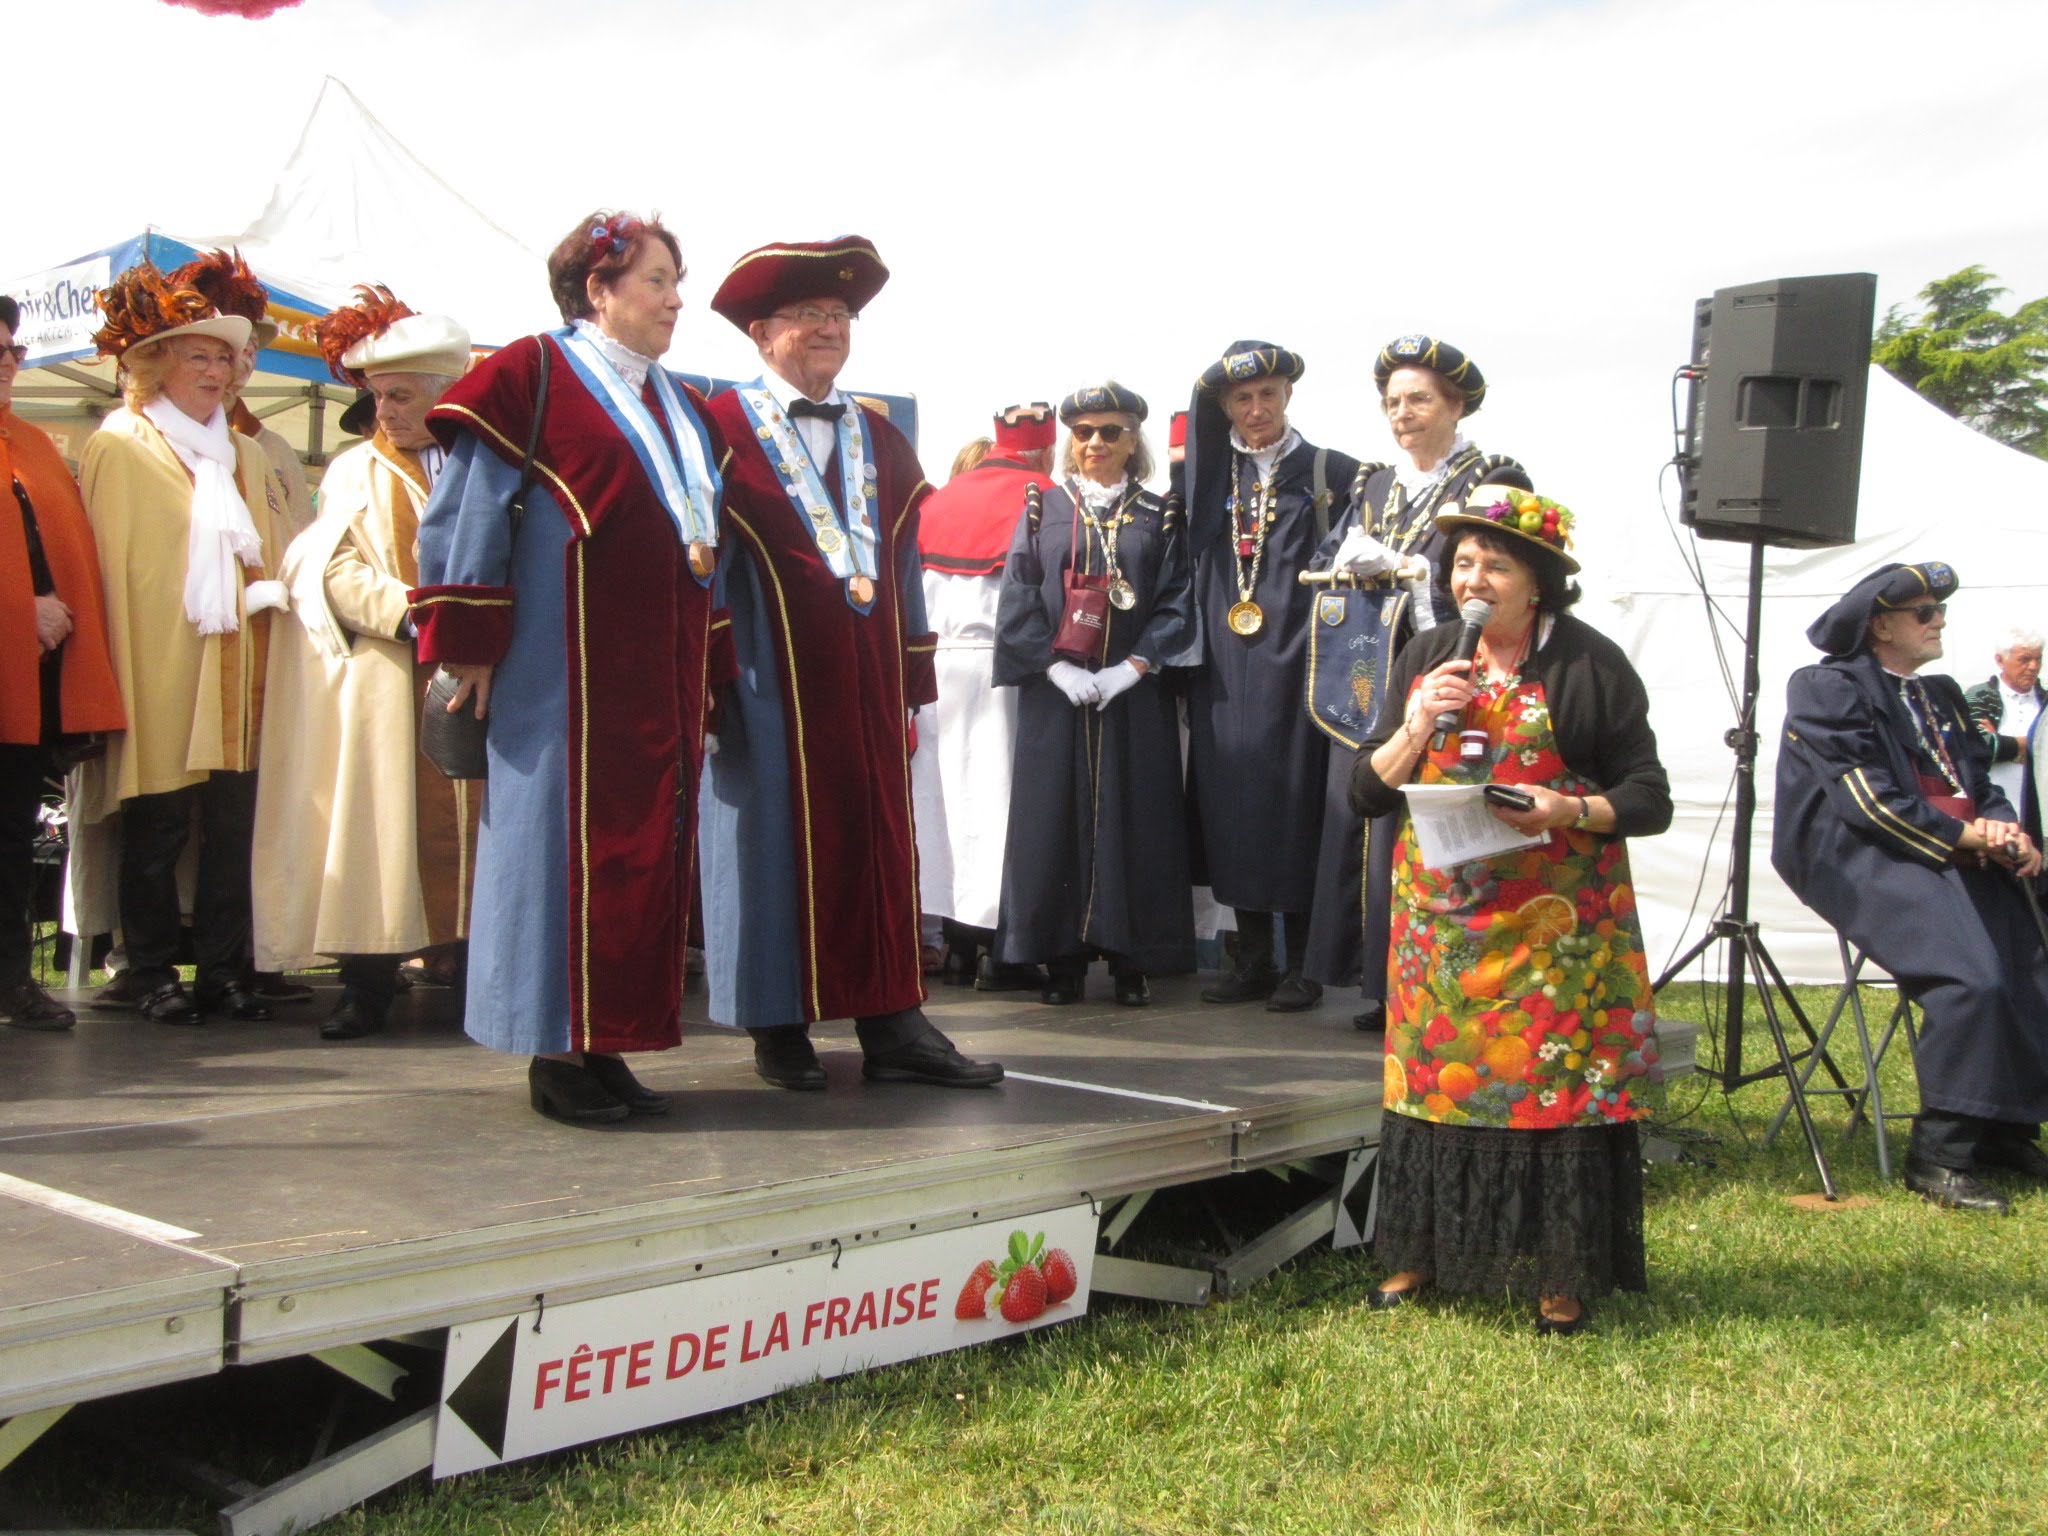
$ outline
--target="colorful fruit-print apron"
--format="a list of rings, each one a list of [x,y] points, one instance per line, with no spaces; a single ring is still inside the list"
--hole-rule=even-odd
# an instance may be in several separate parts
[[[1441,871],[1422,866],[1411,827],[1404,815],[1394,863],[1384,1104],[1389,1110],[1439,1123],[1521,1129],[1593,1126],[1642,1118],[1652,1112],[1661,1082],[1652,993],[1623,840],[1574,829],[1552,830],[1546,844]],[[1596,792],[1558,757],[1543,687],[1512,678],[1480,688],[1467,713],[1466,730],[1484,730],[1489,745],[1484,762],[1462,762],[1455,732],[1443,751],[1429,753],[1416,776],[1420,783],[1540,784],[1574,796]]]

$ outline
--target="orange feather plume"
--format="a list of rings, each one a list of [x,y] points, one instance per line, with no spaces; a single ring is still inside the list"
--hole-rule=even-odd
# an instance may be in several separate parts
[[[103,324],[92,337],[102,355],[119,357],[132,347],[170,329],[214,316],[216,311],[204,292],[178,283],[147,261],[118,275],[110,286],[97,294]]]
[[[319,318],[312,327],[312,334],[334,378],[363,387],[365,377],[357,370],[344,368],[341,360],[348,350],[359,342],[380,335],[396,322],[416,313],[381,285],[357,285],[358,301]]]
[[[237,249],[232,251],[215,249],[173,271],[169,280],[175,285],[193,288],[206,296],[220,314],[245,318],[254,324],[265,319],[268,297],[267,289],[249,267]]]

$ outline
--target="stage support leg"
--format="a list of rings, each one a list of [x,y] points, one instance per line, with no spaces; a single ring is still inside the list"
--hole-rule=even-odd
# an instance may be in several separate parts
[[[1210,1298],[1215,1279],[1212,1271],[1128,1259],[1099,1253],[1094,1259],[1091,1282],[1091,1291],[1188,1306],[1204,1306]]]
[[[25,1452],[68,1412],[70,1404],[31,1411],[0,1422],[0,1471],[4,1469]]]
[[[342,1512],[432,1465],[437,1404],[334,1454],[222,1511],[221,1536],[282,1536],[285,1532],[304,1529]]]
[[[1226,1300],[1334,1232],[1339,1194],[1333,1189],[1324,1189],[1313,1200],[1216,1265],[1216,1295]]]

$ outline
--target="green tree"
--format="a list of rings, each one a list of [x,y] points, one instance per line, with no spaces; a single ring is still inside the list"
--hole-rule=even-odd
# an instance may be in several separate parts
[[[1926,285],[1919,295],[1926,308],[1910,318],[1895,304],[1875,331],[1872,359],[1948,413],[1989,436],[2035,456],[2048,458],[2048,298],[2035,299],[2008,315],[1993,307],[2008,291],[1981,266],[1973,265]]]

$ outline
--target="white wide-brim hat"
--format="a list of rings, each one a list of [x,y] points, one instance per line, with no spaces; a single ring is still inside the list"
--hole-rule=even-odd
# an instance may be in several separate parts
[[[136,341],[133,345],[137,346],[188,335],[200,335],[213,337],[225,342],[237,356],[250,340],[252,332],[251,322],[242,316],[216,315],[204,319],[168,328]]]
[[[444,315],[409,315],[394,322],[381,333],[358,342],[342,355],[342,367],[368,376],[396,372],[413,372],[459,378],[467,372],[471,359],[471,342],[465,329]]]

